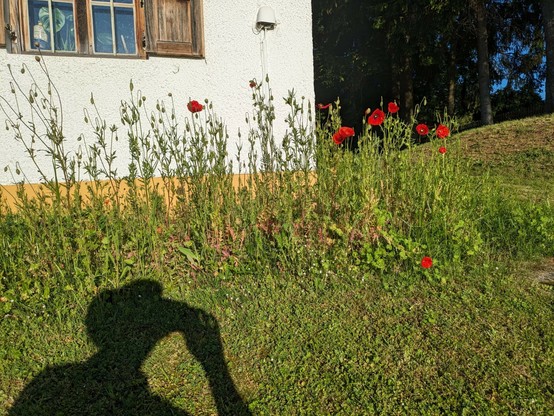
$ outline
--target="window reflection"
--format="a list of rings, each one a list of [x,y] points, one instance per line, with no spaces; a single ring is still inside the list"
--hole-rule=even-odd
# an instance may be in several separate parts
[[[58,51],[69,51],[74,52],[76,48],[74,11],[72,3],[60,2],[29,0],[28,6],[29,16],[29,30],[32,35],[29,48]]]
[[[135,30],[135,20],[133,4],[133,0],[124,0],[116,2],[107,0],[95,0],[92,5],[93,34],[94,38],[94,51],[97,53],[110,53],[135,55],[137,52]]]

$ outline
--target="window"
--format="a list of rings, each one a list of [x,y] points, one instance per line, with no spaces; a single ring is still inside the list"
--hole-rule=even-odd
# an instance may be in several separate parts
[[[92,39],[94,53],[100,53],[134,55],[137,53],[136,37],[135,32],[135,13],[133,0],[122,0],[118,2],[111,0],[101,0],[97,1],[91,1]]]
[[[203,47],[202,0],[0,0],[0,7],[4,1],[8,6],[6,20],[9,28],[4,33],[7,46],[13,53],[32,52],[39,49],[46,53],[130,57],[145,57],[150,54],[161,55],[203,57]]]
[[[27,21],[28,27],[23,28],[30,34],[28,41],[28,49],[40,49],[44,51],[53,51],[76,52],[76,36],[73,1],[61,0],[54,2],[50,0],[29,0],[26,2],[28,17]]]

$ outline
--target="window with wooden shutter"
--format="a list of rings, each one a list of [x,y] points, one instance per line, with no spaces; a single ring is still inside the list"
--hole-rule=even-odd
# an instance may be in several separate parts
[[[202,0],[150,0],[145,3],[146,37],[146,49],[147,53],[159,55],[204,57]]]
[[[10,31],[3,30],[0,39],[0,44],[7,42],[8,50],[13,53],[34,52],[40,49],[43,53],[85,55],[147,57],[147,53],[167,56],[204,57],[202,0],[0,0],[5,7],[0,9],[0,22],[4,21],[2,14],[9,18]]]

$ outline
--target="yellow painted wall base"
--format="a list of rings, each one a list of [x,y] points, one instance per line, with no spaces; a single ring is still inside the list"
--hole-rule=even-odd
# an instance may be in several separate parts
[[[25,198],[30,201],[42,199],[48,205],[53,201],[53,195],[45,184],[24,184],[22,185],[0,185],[0,207],[16,212]],[[77,184],[78,190],[74,186],[70,191],[70,198],[77,192],[85,203],[90,202],[92,197],[104,199],[105,203],[109,204],[129,194],[129,184],[124,179],[118,182],[107,180],[103,181],[82,181]],[[149,184],[149,189],[157,191],[158,195],[163,195],[168,206],[174,206],[178,195],[187,194],[186,184],[176,179],[153,178]],[[246,188],[255,193],[255,178],[248,174],[234,174],[229,179],[229,184],[235,189]],[[145,194],[145,187],[143,181],[139,179],[136,182],[136,189],[140,196]],[[311,173],[309,179],[310,184],[315,183],[316,173]],[[61,186],[62,199],[67,198],[67,189]],[[263,185],[268,185],[272,181],[268,182],[266,177]]]

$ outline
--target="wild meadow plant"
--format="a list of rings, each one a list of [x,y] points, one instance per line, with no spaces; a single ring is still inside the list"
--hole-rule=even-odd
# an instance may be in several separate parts
[[[18,186],[15,211],[3,205],[0,232],[1,291],[25,304],[31,297],[40,302],[57,290],[93,292],[104,286],[119,286],[132,277],[146,274],[167,275],[171,279],[240,279],[240,275],[261,276],[269,268],[297,279],[324,279],[328,273],[342,273],[347,278],[375,276],[413,283],[419,279],[448,282],[453,272],[478,267],[506,251],[512,255],[549,254],[554,246],[552,207],[516,204],[486,177],[473,177],[459,141],[452,133],[457,123],[446,114],[437,114],[436,120],[419,120],[419,105],[407,121],[399,117],[396,102],[365,112],[363,132],[341,125],[339,102],[311,107],[303,97],[299,100],[291,90],[285,102],[289,109],[284,137],[275,137],[273,126],[275,116],[274,98],[265,81],[251,81],[253,109],[246,118],[247,136],[231,157],[228,130],[210,100],[175,104],[172,94],[149,109],[147,98],[130,82],[130,99],[120,104],[120,125],[108,126],[91,95],[91,108],[84,110],[84,128],[78,149],[70,153],[63,127],[63,106],[43,59],[37,58],[39,69],[46,76],[46,86],[39,85],[25,64],[20,72],[30,77],[26,88],[12,71],[12,98],[1,97],[0,106],[15,141],[26,150],[40,176],[42,187],[29,194],[24,174],[17,165],[11,168]],[[128,172],[121,176],[116,167],[115,141],[126,140],[129,148]],[[45,152],[50,158],[48,167],[43,166],[37,152]]]

